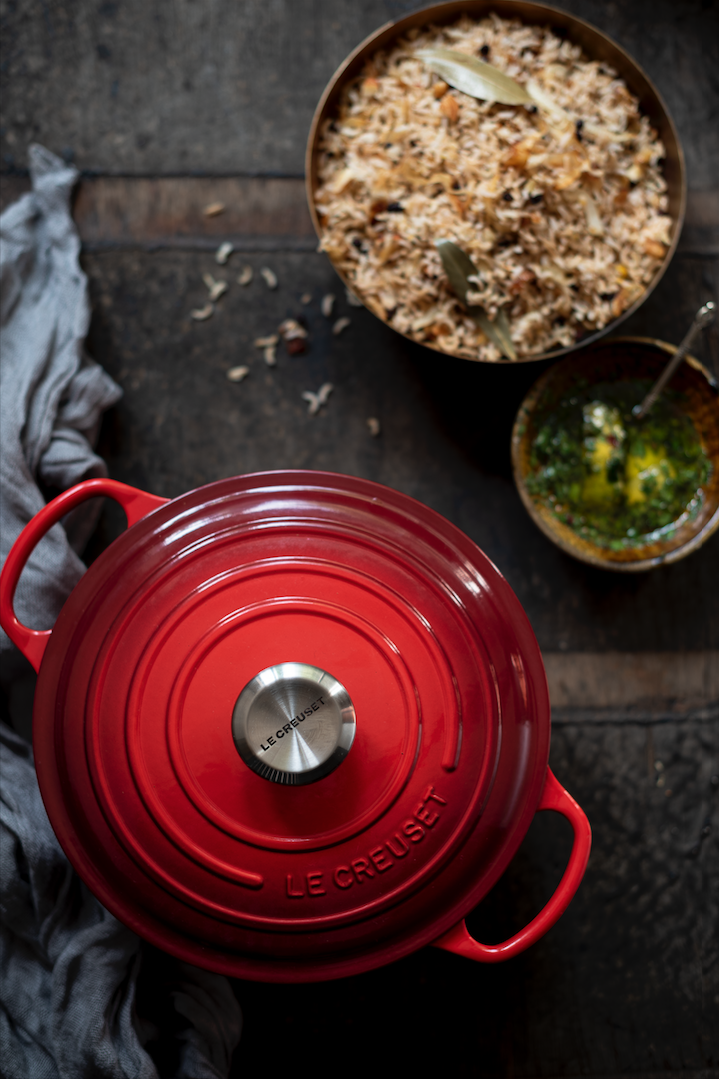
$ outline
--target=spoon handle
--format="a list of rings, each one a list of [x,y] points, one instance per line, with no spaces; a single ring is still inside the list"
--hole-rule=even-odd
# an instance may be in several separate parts
[[[710,300],[699,309],[689,329],[672,358],[641,403],[633,408],[632,412],[635,417],[640,419],[646,416],[667,383],[685,356],[699,332],[713,320],[716,305]]]

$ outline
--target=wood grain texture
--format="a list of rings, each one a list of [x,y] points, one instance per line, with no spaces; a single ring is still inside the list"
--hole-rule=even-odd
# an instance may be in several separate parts
[[[543,656],[553,709],[583,709],[594,708],[619,709],[634,706],[646,711],[670,708],[678,712],[703,707],[713,702],[719,702],[719,650],[681,653],[659,652],[556,653],[544,651]]]
[[[73,200],[73,217],[85,248],[122,247],[212,249],[229,239],[237,249],[257,250],[267,246],[285,250],[316,250],[317,240],[307,206],[302,179],[235,177],[204,178],[196,177],[99,177],[81,179],[76,188]],[[4,208],[31,188],[26,177],[5,176],[0,179],[0,210]],[[208,216],[204,210],[214,204],[223,206],[222,212]]]
[[[6,117],[0,142],[4,168],[25,167],[28,142],[35,140],[72,158],[81,169],[122,174],[222,173],[302,175],[305,143],[314,107],[335,68],[363,38],[388,21],[422,6],[415,0],[292,0],[174,0],[109,0],[96,4],[3,1],[0,11],[4,58],[0,79]],[[708,0],[608,0],[560,0],[556,5],[598,26],[632,54],[656,84],[676,122],[687,156],[689,186],[703,191],[714,186],[719,172],[719,137],[713,103],[716,94],[715,73],[719,65],[719,9]]]
[[[216,177],[107,177],[81,178],[74,195],[73,214],[81,238],[86,246],[163,247],[203,248],[228,239],[247,250],[257,249],[271,236],[276,249],[315,249],[316,238],[307,206],[304,181],[298,178]],[[698,257],[719,258],[719,190],[689,191],[686,218],[678,253]],[[31,188],[29,179],[24,176],[0,174],[0,212]],[[209,217],[203,211],[211,203],[222,203],[224,212]]]
[[[209,180],[196,178],[107,178],[80,183],[73,212],[82,240],[87,245],[117,244],[127,246],[180,245],[203,239],[215,245],[228,239],[236,245],[256,249],[262,238],[273,237],[278,245],[290,250],[302,241],[313,251],[317,243],[304,196],[302,181],[287,179],[221,178]],[[214,204],[225,207],[221,213],[209,216],[203,211]]]

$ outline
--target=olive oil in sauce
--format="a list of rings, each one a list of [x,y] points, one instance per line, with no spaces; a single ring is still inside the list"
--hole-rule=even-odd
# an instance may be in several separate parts
[[[632,407],[643,399],[651,386],[650,380],[628,380],[603,384],[578,383],[575,392],[558,403],[539,412],[535,424],[538,433],[532,443],[527,487],[532,496],[543,502],[574,531],[601,546],[614,550],[642,545],[671,536],[678,526],[697,515],[702,505],[704,486],[712,469],[690,417],[681,409],[681,395],[667,391],[658,399],[649,415],[640,421],[632,416]]]

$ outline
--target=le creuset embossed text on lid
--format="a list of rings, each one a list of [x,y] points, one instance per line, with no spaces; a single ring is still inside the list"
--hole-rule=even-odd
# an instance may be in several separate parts
[[[279,472],[222,480],[169,502],[108,480],[87,481],[51,502],[25,529],[8,559],[0,583],[0,621],[39,671],[34,720],[35,757],[41,789],[55,832],[76,869],[105,905],[140,935],[188,961],[238,977],[280,981],[319,980],[372,969],[430,943],[488,962],[519,952],[549,928],[569,902],[583,874],[591,839],[585,816],[547,769],[550,727],[546,681],[537,643],[516,597],[489,559],[455,526],[409,497],[365,480],[315,472]],[[51,634],[22,627],[12,611],[12,598],[21,567],[45,531],[74,505],[101,492],[123,504],[131,527],[94,562],[67,601]],[[565,877],[549,904],[524,931],[502,945],[485,946],[469,938],[462,919],[494,884],[515,852],[537,809],[554,808],[571,819],[576,839]]]

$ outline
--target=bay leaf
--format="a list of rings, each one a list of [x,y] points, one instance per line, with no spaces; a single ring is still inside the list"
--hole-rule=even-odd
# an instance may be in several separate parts
[[[467,293],[475,287],[469,280],[470,276],[475,277],[480,275],[470,257],[458,245],[448,240],[438,240],[436,244],[446,274],[453,290],[465,307],[468,313],[487,337],[508,360],[517,360],[517,354],[512,342],[508,320],[504,312],[501,308],[494,323],[489,317],[484,309],[479,305],[467,304],[466,299]]]
[[[507,359],[513,361],[517,361],[517,354],[508,332],[499,327],[499,317],[493,322],[481,307],[467,307],[468,313],[491,341]],[[506,315],[504,321],[506,322]]]
[[[504,308],[500,308],[497,313],[494,324],[497,333],[504,342],[503,352],[509,359],[516,360],[517,356],[511,337],[511,332],[509,322]]]
[[[505,104],[532,104],[532,99],[525,89],[513,79],[495,67],[466,53],[442,47],[432,47],[419,50],[415,54],[431,70],[442,77],[447,83],[470,96],[483,100]]]
[[[448,240],[438,240],[436,245],[442,261],[443,267],[453,290],[462,303],[466,306],[466,294],[474,286],[468,281],[469,276],[478,275],[478,271],[471,259],[459,246]]]

